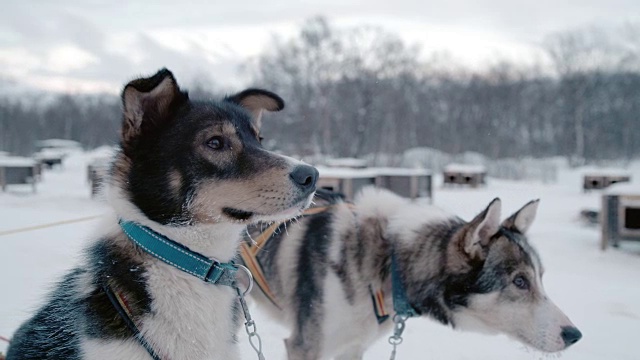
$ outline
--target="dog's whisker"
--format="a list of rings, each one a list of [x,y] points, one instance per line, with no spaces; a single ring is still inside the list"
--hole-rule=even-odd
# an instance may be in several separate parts
[[[249,238],[253,245],[256,245],[257,243],[253,238],[250,232],[249,231],[248,227],[245,227],[245,232],[248,238]]]
[[[260,198],[261,194],[260,194],[256,196],[251,196],[245,199],[235,203],[230,207],[235,207],[253,199]],[[263,191],[260,189],[255,190],[248,193],[251,194]]]

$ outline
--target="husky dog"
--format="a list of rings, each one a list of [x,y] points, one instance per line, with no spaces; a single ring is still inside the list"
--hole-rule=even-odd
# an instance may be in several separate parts
[[[264,90],[249,89],[219,101],[192,101],[178,86],[171,72],[164,69],[153,76],[132,81],[122,90],[123,118],[120,150],[115,157],[106,191],[108,200],[116,214],[96,236],[96,241],[88,248],[83,264],[70,272],[59,282],[44,305],[15,334],[7,355],[9,360],[38,359],[151,359],[150,353],[137,338],[104,289],[104,282],[115,283],[132,321],[159,359],[239,359],[236,336],[240,319],[234,287],[207,283],[152,256],[133,243],[119,225],[118,220],[134,222],[177,243],[180,247],[224,263],[231,261],[236,255],[242,232],[249,222],[282,220],[294,217],[309,205],[315,189],[317,169],[289,158],[266,151],[261,145],[260,129],[262,111],[280,111],[285,106],[280,96]]]
[[[391,334],[393,325],[391,318],[379,323],[371,295],[384,293],[384,313],[393,314],[392,283],[392,252],[407,302],[418,314],[462,330],[477,330],[503,333],[544,352],[559,352],[579,340],[582,334],[546,295],[541,280],[544,269],[537,253],[527,240],[525,234],[535,217],[539,201],[532,201],[501,223],[500,219],[501,201],[494,199],[486,209],[469,222],[430,206],[416,204],[382,189],[368,188],[363,191],[352,206],[337,200],[324,211],[303,217],[297,222],[282,225],[256,255],[272,296],[267,298],[266,292],[254,292],[254,298],[293,331],[285,341],[289,359],[359,359],[370,344],[382,336]],[[257,226],[250,233],[254,240],[260,232]]]

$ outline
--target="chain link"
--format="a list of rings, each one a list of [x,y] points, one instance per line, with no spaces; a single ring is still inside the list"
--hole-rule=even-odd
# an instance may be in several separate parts
[[[407,315],[401,315],[396,313],[393,318],[394,326],[394,331],[393,335],[389,337],[388,341],[393,347],[391,354],[390,360],[395,360],[396,358],[397,346],[403,343],[403,339],[402,335],[405,329],[405,323],[409,316]]]
[[[262,352],[262,342],[261,338],[257,332],[255,322],[251,321],[246,323],[245,326],[246,331],[249,337],[249,341],[252,348],[256,351],[259,360],[265,360],[264,356]]]
[[[245,320],[245,328],[250,344],[257,354],[259,360],[266,360],[262,351],[262,342],[261,338],[257,332],[257,328],[255,323],[251,316],[245,299],[245,295],[250,292],[253,286],[253,276],[247,268],[241,265],[237,265],[240,269],[244,270],[248,277],[249,281],[249,286],[244,292],[236,285],[235,287]]]

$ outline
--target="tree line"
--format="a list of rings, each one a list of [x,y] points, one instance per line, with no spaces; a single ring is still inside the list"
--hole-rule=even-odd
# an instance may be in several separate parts
[[[79,95],[64,94],[60,95],[48,94],[17,99],[5,97],[0,99],[0,150],[19,155],[29,155],[34,152],[36,140],[56,138],[61,139],[69,139],[79,141],[85,149],[91,149],[105,145],[117,145],[119,140],[122,117],[121,102],[120,97],[111,94]],[[191,87],[190,96],[195,99],[217,97],[212,91],[199,82]]]
[[[338,28],[320,16],[307,21],[293,38],[275,38],[262,54],[244,63],[243,70],[250,72],[253,80],[251,86],[262,86],[279,94],[288,102],[285,111],[264,119],[265,145],[290,154],[358,157],[375,153],[398,154],[412,147],[430,147],[453,154],[473,150],[492,158],[528,156],[568,156],[577,163],[594,160],[637,158],[640,154],[640,28],[630,25],[612,29],[589,28],[548,35],[540,44],[550,62],[536,66],[502,61],[480,71],[474,71],[437,56],[424,60],[417,46],[408,45],[396,35],[375,27]],[[65,95],[30,105],[18,101],[0,100],[0,150],[26,153],[35,139],[56,137],[78,140],[88,147],[112,143],[117,139],[120,120],[119,99],[115,97],[75,97]],[[210,96],[211,92],[198,88],[199,96]]]

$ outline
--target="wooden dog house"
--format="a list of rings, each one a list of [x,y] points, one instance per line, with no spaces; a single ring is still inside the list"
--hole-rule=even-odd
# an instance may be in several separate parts
[[[640,185],[633,186],[626,184],[616,186],[616,187],[602,196],[602,206],[600,218],[601,230],[601,247],[604,251],[610,244],[615,247],[619,246],[620,241],[640,241]]]
[[[341,193],[348,199],[353,200],[355,195],[363,188],[372,185],[390,190],[401,196],[413,199],[420,197],[427,197],[431,200],[433,196],[432,189],[432,176],[429,171],[421,169],[393,168],[344,168],[318,167],[320,174],[317,187]]]
[[[486,176],[487,172],[485,166],[480,165],[452,164],[448,164],[444,169],[443,174],[443,181],[444,185],[465,185],[473,187],[477,187],[482,185],[486,185]]]
[[[607,188],[612,185],[618,183],[631,181],[630,175],[620,172],[609,172],[605,171],[597,172],[594,171],[583,175],[583,191],[587,192],[591,190],[598,190]]]
[[[34,193],[36,190],[36,181],[39,169],[35,160],[29,158],[19,157],[8,157],[0,157],[0,186],[4,193],[9,185],[30,184]]]

